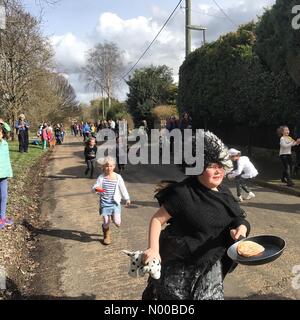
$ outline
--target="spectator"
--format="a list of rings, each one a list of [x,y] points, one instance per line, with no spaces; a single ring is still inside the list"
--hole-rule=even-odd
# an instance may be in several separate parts
[[[192,119],[187,112],[185,112],[180,120],[179,124],[179,128],[182,130],[187,129],[192,129]]]
[[[15,127],[17,131],[19,143],[19,152],[23,153],[24,152],[28,153],[29,137],[28,133],[29,129],[29,123],[26,121],[25,116],[24,114],[20,114],[19,118],[20,119],[16,122]]]
[[[286,126],[282,126],[277,129],[278,134],[281,138],[280,139],[280,151],[279,153],[281,161],[283,165],[283,169],[284,169],[282,174],[281,181],[291,187],[295,185],[294,184],[291,178],[292,169],[293,165],[292,160],[292,155],[291,148],[300,144],[300,138],[296,141],[289,136],[290,132],[288,127]]]

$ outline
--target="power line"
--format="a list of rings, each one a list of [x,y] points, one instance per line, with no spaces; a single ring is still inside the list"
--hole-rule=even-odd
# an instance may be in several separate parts
[[[181,4],[182,0],[180,0],[176,7],[174,9],[157,34],[145,50],[142,54],[137,61],[130,69],[126,74],[122,76],[122,79],[126,81],[125,79],[137,65],[145,55],[151,47],[158,37],[168,23],[169,22],[176,11]]]
[[[230,18],[222,8],[217,2],[216,0],[212,0],[219,9],[228,20],[236,27],[237,27],[236,23]]]

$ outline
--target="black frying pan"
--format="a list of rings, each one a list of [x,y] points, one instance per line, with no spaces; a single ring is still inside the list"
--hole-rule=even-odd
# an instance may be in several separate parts
[[[283,252],[285,248],[285,240],[279,237],[270,235],[262,235],[258,236],[245,238],[237,242],[228,248],[227,255],[234,261],[241,264],[246,265],[260,265],[264,264],[269,263],[277,259]],[[265,250],[261,256],[257,257],[246,257],[240,256],[237,252],[237,247],[239,243],[247,240],[252,241],[257,243],[263,246]]]

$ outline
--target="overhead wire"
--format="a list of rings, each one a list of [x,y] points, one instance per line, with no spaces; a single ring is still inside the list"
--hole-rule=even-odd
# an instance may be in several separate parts
[[[182,0],[180,0],[165,22],[159,31],[154,38],[141,55],[135,63],[122,77],[122,79],[126,81],[125,79],[138,64],[149,50],[152,46],[161,33],[169,22],[175,13],[178,8],[181,4]]]
[[[218,3],[216,0],[212,0],[214,3],[225,17],[236,27],[238,27],[237,25],[229,16]]]

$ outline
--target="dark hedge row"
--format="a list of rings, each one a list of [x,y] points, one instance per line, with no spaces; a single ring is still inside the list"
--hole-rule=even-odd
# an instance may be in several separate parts
[[[205,128],[222,127],[227,130],[232,126],[238,127],[259,128],[266,127],[274,129],[279,125],[285,123],[293,127],[299,114],[300,91],[285,68],[274,73],[262,61],[255,52],[256,37],[255,30],[257,26],[253,22],[240,27],[237,31],[224,35],[214,42],[207,44],[191,53],[180,68],[180,77],[178,93],[178,107],[181,112],[189,111],[193,118],[194,127]]]

